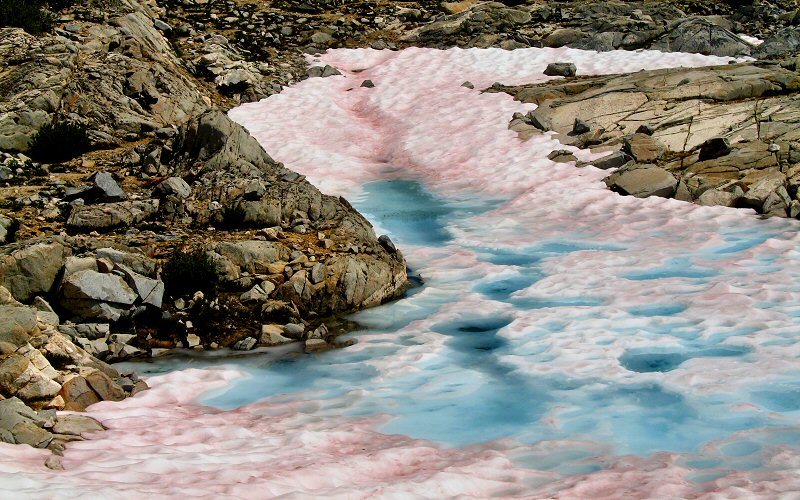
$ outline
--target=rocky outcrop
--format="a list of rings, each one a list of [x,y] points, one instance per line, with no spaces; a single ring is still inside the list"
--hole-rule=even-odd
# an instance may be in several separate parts
[[[0,288],[0,297],[4,297],[0,310],[3,320],[0,324],[0,394],[5,398],[15,397],[30,406],[60,409],[84,409],[87,405],[98,401],[123,398],[138,390],[144,389],[144,385],[129,387],[127,391],[120,385],[123,378],[115,369],[92,356],[74,343],[58,329],[58,318],[41,298],[37,303],[44,311],[18,303],[5,288]],[[102,380],[103,384],[87,385],[86,390],[71,390],[77,379]]]
[[[0,89],[4,97],[0,104],[0,150],[25,151],[32,136],[43,124],[53,121],[55,117],[65,117],[86,126],[95,145],[105,146],[154,134],[156,130],[183,121],[207,108],[209,104],[184,69],[164,35],[153,24],[152,13],[140,4],[126,0],[120,0],[111,11],[114,21],[105,25],[87,21],[73,21],[71,31],[62,31],[56,36],[33,37],[20,29],[0,29],[0,59],[18,62],[6,67],[0,75]]]
[[[493,86],[489,91],[505,90],[524,102],[535,102],[539,107],[529,115],[514,117],[512,127],[524,138],[545,128],[558,134],[559,141],[583,147],[597,147],[619,151],[591,163],[601,169],[620,168],[605,181],[615,191],[636,196],[666,196],[707,205],[735,206],[753,209],[762,214],[796,217],[799,208],[797,171],[800,160],[800,112],[795,104],[800,88],[800,75],[792,62],[781,64],[742,64],[686,70],[643,71],[627,75],[587,78],[508,88]],[[587,122],[589,131],[578,135],[573,131],[576,118]]]

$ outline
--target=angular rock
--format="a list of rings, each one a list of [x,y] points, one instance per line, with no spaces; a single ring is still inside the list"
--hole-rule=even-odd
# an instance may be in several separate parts
[[[277,345],[292,342],[293,340],[284,336],[283,335],[283,328],[278,325],[264,324],[266,325],[262,325],[259,343],[265,345]]]
[[[260,200],[266,194],[266,189],[262,181],[258,179],[253,179],[247,183],[244,189],[243,195],[247,200],[254,201]]]
[[[248,291],[244,293],[239,297],[242,302],[264,302],[269,299],[269,295],[275,290],[275,285],[269,281],[265,281],[256,285]]]
[[[573,129],[573,133],[577,135],[588,133],[591,129],[590,125],[586,122],[577,118],[576,118],[574,122]]]
[[[619,168],[634,160],[633,158],[623,151],[618,151],[611,154],[590,162],[588,163],[599,169],[604,170],[615,168]]]
[[[118,202],[127,200],[127,195],[118,184],[115,180],[112,175],[106,172],[99,172],[92,177],[94,187],[98,194],[97,196],[99,200],[107,202]]]
[[[722,191],[715,189],[708,189],[699,196],[696,201],[698,204],[706,206],[719,206],[734,207],[739,197],[735,194],[730,192]]]
[[[61,386],[53,380],[54,371],[48,362],[46,367],[50,369],[48,373],[44,372],[36,366],[36,363],[26,357],[19,354],[14,354],[0,363],[0,391],[9,395],[17,395],[25,401],[33,401],[51,398],[60,392]]]
[[[138,273],[120,263],[117,267],[124,277],[125,281],[138,295],[142,303],[150,305],[156,308],[161,308],[165,287],[163,281],[149,278]]]
[[[777,190],[784,187],[786,183],[786,176],[777,170],[771,170],[759,173],[757,177],[753,177],[754,181],[748,187],[744,194],[739,200],[740,206],[751,208],[761,212],[768,197]],[[749,179],[746,177],[740,181],[745,184]]]
[[[307,73],[309,77],[320,77],[325,78],[341,74],[337,69],[329,65],[323,66],[316,66],[309,68]]]
[[[126,397],[125,391],[110,377],[104,373],[98,370],[93,370],[85,376],[85,379],[94,392],[99,396],[101,400],[120,401]]]
[[[625,152],[634,158],[634,160],[640,163],[651,163],[656,161],[663,157],[666,151],[666,147],[655,138],[645,134],[637,133],[625,138],[623,147]]]
[[[305,350],[308,352],[314,352],[324,350],[330,347],[328,343],[325,340],[314,338],[305,341]]]
[[[13,241],[17,224],[15,220],[0,214],[0,245]]]
[[[668,198],[674,195],[678,182],[672,174],[665,170],[657,167],[639,167],[637,168],[627,168],[621,169],[605,179],[606,185],[613,190],[624,194],[642,198],[652,196],[659,196]]]
[[[545,69],[544,74],[548,76],[556,76],[571,77],[576,75],[577,69],[575,63],[563,62],[555,62],[553,63],[549,63]]]
[[[320,283],[326,279],[327,275],[327,267],[322,263],[316,263],[311,269],[309,279],[312,284],[316,284]]]
[[[165,180],[156,186],[156,192],[163,196],[173,195],[179,198],[188,198],[192,192],[191,188],[185,180],[179,177],[170,177]]]
[[[233,347],[234,350],[247,351],[252,350],[256,346],[257,342],[256,338],[251,337],[247,337],[239,341],[234,344]]]
[[[47,421],[26,405],[18,398],[14,397],[0,401],[0,441],[12,444],[26,444],[38,448],[46,448],[54,437],[51,433],[42,428]]]
[[[57,419],[53,428],[53,432],[57,434],[63,434],[81,436],[85,433],[95,432],[105,430],[105,427],[98,421],[90,417],[82,415],[77,415],[61,414]]]
[[[14,351],[28,342],[31,335],[37,331],[37,313],[34,309],[24,306],[4,305],[0,305],[0,344],[5,343],[11,345],[10,350]],[[0,349],[0,351],[5,351],[5,349]]]
[[[65,380],[59,393],[63,398],[65,402],[64,409],[72,411],[82,411],[92,404],[99,402],[101,399],[95,391],[90,386],[85,378],[79,375],[74,375]]]
[[[95,253],[98,259],[107,259],[116,264],[121,264],[126,266],[138,273],[142,275],[151,277],[155,275],[156,266],[156,262],[152,259],[141,254],[130,252],[125,252],[111,248],[99,248]]]
[[[66,258],[70,253],[70,249],[58,242],[51,243],[35,243],[0,256],[0,284],[9,290],[15,299],[25,302],[31,299],[34,295],[46,294],[50,292],[63,265]]]
[[[246,271],[253,273],[257,273],[265,271],[267,265],[282,260],[286,260],[288,252],[283,246],[270,242],[255,240],[248,241],[228,242],[219,243],[216,247],[216,252],[227,258],[235,265]]]
[[[319,326],[307,335],[307,339],[322,339],[327,341],[328,335],[329,337],[329,332],[325,324],[320,324]]]
[[[83,270],[70,275],[63,283],[61,293],[65,299],[87,299],[125,305],[132,305],[136,300],[138,296],[121,277],[111,274],[104,274],[89,270]]]
[[[127,227],[138,224],[157,214],[160,200],[152,199],[151,200],[129,201],[99,205],[87,205],[74,207],[67,221],[67,228],[75,232],[107,231],[121,227]]]

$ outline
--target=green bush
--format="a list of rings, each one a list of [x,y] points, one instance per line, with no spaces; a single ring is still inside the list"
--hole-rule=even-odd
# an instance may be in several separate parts
[[[42,126],[37,133],[33,136],[29,145],[29,154],[33,159],[46,163],[56,163],[72,159],[89,150],[91,144],[86,129],[78,124],[67,122],[55,122]]]
[[[0,0],[0,27],[8,26],[21,28],[32,34],[36,34],[48,31],[52,28],[57,19],[57,15],[44,7],[43,3],[31,0]]]
[[[198,249],[190,252],[176,251],[166,262],[163,267],[162,280],[164,281],[166,293],[174,297],[178,297],[193,293],[199,290],[207,294],[214,292],[220,279],[217,269],[205,250]]]

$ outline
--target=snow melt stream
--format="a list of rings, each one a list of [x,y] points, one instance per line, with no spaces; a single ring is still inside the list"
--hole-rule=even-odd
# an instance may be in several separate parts
[[[403,299],[354,316],[367,328],[354,334],[359,343],[344,350],[306,356],[291,347],[232,358],[206,355],[172,358],[147,364],[153,389],[120,404],[98,403],[89,411],[111,429],[68,448],[62,473],[43,468],[44,452],[0,446],[0,488],[19,497],[127,498],[140,494],[218,498],[365,498],[483,498],[487,497],[642,498],[769,496],[799,489],[797,470],[800,460],[800,344],[796,339],[800,310],[797,221],[759,218],[749,211],[686,204],[673,200],[624,198],[607,190],[601,180],[607,172],[548,161],[549,152],[566,148],[546,133],[522,143],[507,126],[513,112],[533,110],[504,94],[480,92],[495,81],[510,84],[545,82],[542,72],[549,61],[574,61],[582,75],[725,63],[729,59],[643,51],[598,53],[567,49],[408,51],[333,50],[310,63],[338,66],[343,76],[309,79],[270,98],[232,110],[230,116],[247,127],[276,159],[304,174],[325,192],[344,195],[397,243],[426,284]],[[571,148],[584,161],[600,156]],[[375,88],[359,87],[365,78],[374,81]],[[475,90],[460,86],[469,79]]]

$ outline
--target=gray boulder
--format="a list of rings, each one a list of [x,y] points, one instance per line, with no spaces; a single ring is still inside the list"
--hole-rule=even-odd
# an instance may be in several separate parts
[[[15,229],[16,224],[14,220],[10,218],[0,214],[0,245],[13,241]]]
[[[254,172],[274,167],[275,163],[256,140],[241,126],[235,123],[219,110],[212,110],[190,121],[180,128],[173,148],[180,164],[179,173],[190,173],[197,162],[203,163],[203,172],[222,170],[242,176],[248,176]]]
[[[179,177],[170,177],[165,180],[156,186],[156,192],[163,196],[173,195],[179,198],[186,198],[190,196],[192,191],[191,188],[185,180]]]
[[[654,166],[642,166],[634,165],[635,168],[622,168],[604,180],[609,188],[622,194],[638,197],[659,196],[668,198],[673,196],[677,187],[678,181],[672,174],[665,170]]]
[[[257,240],[245,240],[247,241],[229,242],[222,242],[216,245],[215,251],[243,270],[253,273],[259,273],[267,270],[267,264],[288,260],[288,250],[283,246],[276,243]]]
[[[59,434],[64,434],[68,435],[81,436],[85,433],[94,432],[105,430],[105,427],[98,421],[90,417],[83,415],[77,415],[63,414],[58,416],[53,427],[53,432]]]
[[[548,76],[556,76],[571,77],[576,75],[577,69],[575,63],[563,62],[555,62],[553,63],[549,63],[545,69],[544,74]]]
[[[731,207],[735,206],[738,196],[732,192],[722,191],[715,189],[709,189],[705,191],[697,198],[696,203],[706,206],[722,206]]]
[[[257,343],[257,339],[251,337],[247,337],[239,341],[234,344],[233,347],[234,350],[247,351],[251,350],[255,347]]]
[[[33,309],[25,306],[5,305],[0,305],[0,335],[0,353],[8,353],[13,352],[28,342],[30,335],[37,331],[37,312]]]
[[[62,296],[68,299],[88,299],[126,305],[132,305],[138,297],[137,293],[129,287],[121,277],[111,274],[105,274],[89,270],[76,272],[68,277],[62,285]]]
[[[62,285],[60,305],[76,317],[84,320],[117,321],[129,311],[139,295],[120,277],[112,274],[104,274],[86,269],[73,274],[66,278]]]
[[[128,201],[98,205],[74,206],[67,221],[67,228],[75,232],[108,231],[122,227],[127,227],[141,223],[157,213],[159,205],[159,199]]]
[[[50,292],[63,265],[66,258],[70,253],[70,249],[59,242],[45,243],[33,243],[27,242],[26,246],[13,251],[9,250],[4,254],[0,253],[0,284],[9,290],[14,298],[24,302],[30,300],[33,296]]]
[[[106,202],[117,202],[127,200],[127,195],[117,183],[111,174],[106,172],[99,172],[92,177],[93,183],[99,199]]]
[[[597,160],[594,160],[588,163],[599,169],[604,170],[615,168],[619,168],[634,160],[633,158],[623,151],[618,151],[603,157]]]
[[[752,55],[758,58],[769,58],[782,56],[800,50],[800,27],[785,27],[770,37],[766,39],[763,43],[753,50]]]
[[[702,18],[690,18],[679,23],[661,38],[652,44],[649,48],[669,52],[685,52],[709,55],[737,57],[742,56],[749,56],[751,52],[751,46],[739,37],[723,27]]]
[[[323,66],[316,66],[309,68],[307,73],[309,77],[320,77],[325,78],[341,74],[337,69],[329,65]]]
[[[17,397],[0,401],[0,441],[12,444],[27,444],[36,448],[46,448],[53,439],[53,434],[42,428],[48,422],[27,406]]]
[[[126,283],[136,292],[142,303],[150,305],[157,308],[161,308],[165,287],[163,281],[146,277],[136,272],[122,264],[118,264],[117,268],[124,278]]]
[[[741,205],[762,212],[768,198],[780,188],[785,188],[787,180],[785,175],[776,169],[766,171],[760,174],[749,186],[740,200]]]

